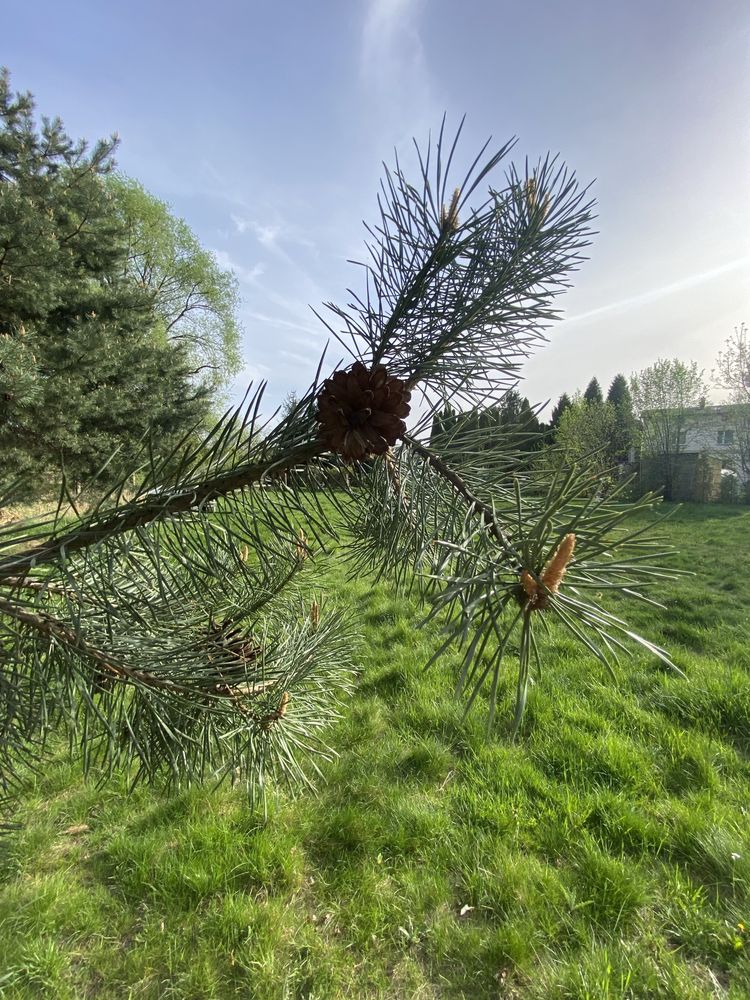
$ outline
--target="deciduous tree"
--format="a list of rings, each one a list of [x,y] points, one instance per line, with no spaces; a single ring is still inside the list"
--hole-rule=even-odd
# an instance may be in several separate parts
[[[138,285],[152,293],[156,316],[155,333],[161,333],[171,342],[182,346],[198,380],[214,397],[224,389],[228,380],[240,367],[239,332],[236,316],[238,297],[236,276],[219,266],[213,254],[202,248],[187,223],[173,215],[168,205],[147,192],[136,180],[113,174],[106,182],[126,232],[126,272]]]
[[[734,329],[733,335],[728,338],[723,349],[718,355],[716,367],[712,372],[714,384],[725,393],[727,401],[733,406],[734,452],[733,457],[737,472],[741,472],[750,492],[750,340],[745,323]]]
[[[609,402],[588,402],[579,396],[562,412],[555,436],[555,450],[548,457],[557,468],[572,464],[588,468],[592,475],[592,490],[599,491],[610,488],[617,481],[615,445],[618,418],[616,408]]]
[[[640,444],[642,454],[657,461],[664,486],[664,497],[668,500],[673,499],[675,474],[678,458],[684,448],[684,435],[687,411],[692,407],[696,407],[705,396],[708,389],[696,362],[685,363],[677,359],[660,359],[655,364],[644,369],[630,378],[630,387],[635,410],[640,422]]]

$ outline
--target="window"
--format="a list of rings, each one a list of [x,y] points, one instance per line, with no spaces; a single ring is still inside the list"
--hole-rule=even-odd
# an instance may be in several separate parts
[[[718,430],[717,443],[720,445],[732,445],[734,441],[734,430]]]
[[[685,446],[687,442],[687,429],[683,429],[678,431],[678,447],[681,448]]]

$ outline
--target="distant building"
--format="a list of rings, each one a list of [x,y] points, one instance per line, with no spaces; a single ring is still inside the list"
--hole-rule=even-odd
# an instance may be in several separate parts
[[[674,500],[710,501],[720,499],[722,475],[736,474],[739,484],[750,484],[750,469],[745,455],[745,463],[741,458],[742,446],[747,443],[748,407],[724,404],[689,408],[683,411],[673,454],[668,457],[643,451],[640,457],[641,475],[644,485],[651,489],[660,489],[666,477],[671,484],[670,491]],[[642,415],[645,422],[649,421],[649,412]]]
[[[738,474],[743,482],[749,478],[737,464],[737,452],[740,432],[737,425],[737,419],[740,414],[746,414],[746,407],[726,404],[725,405],[707,406],[687,409],[684,414],[684,423],[680,433],[679,447],[681,454],[696,454],[705,453],[719,459],[724,469],[730,469]]]

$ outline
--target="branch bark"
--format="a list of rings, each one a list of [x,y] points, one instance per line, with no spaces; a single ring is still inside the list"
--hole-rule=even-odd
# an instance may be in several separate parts
[[[210,499],[226,495],[257,483],[270,474],[286,471],[296,465],[306,464],[325,450],[322,442],[314,441],[298,447],[280,460],[258,463],[224,473],[204,481],[193,490],[177,491],[167,499],[150,498],[129,504],[98,522],[94,521],[87,526],[78,526],[60,536],[54,536],[36,546],[16,555],[10,555],[0,561],[0,582],[24,576],[36,567],[56,561],[60,558],[99,543],[109,537],[150,523],[160,518],[185,512]]]

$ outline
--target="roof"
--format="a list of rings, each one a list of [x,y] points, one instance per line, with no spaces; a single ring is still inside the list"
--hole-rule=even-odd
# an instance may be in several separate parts
[[[728,416],[746,409],[747,404],[727,404],[709,405],[694,407],[686,407],[681,411],[686,415],[694,415],[703,414],[715,416]],[[678,407],[666,407],[664,408],[651,408],[642,412],[644,417],[650,414],[662,412],[664,409],[678,411]]]

